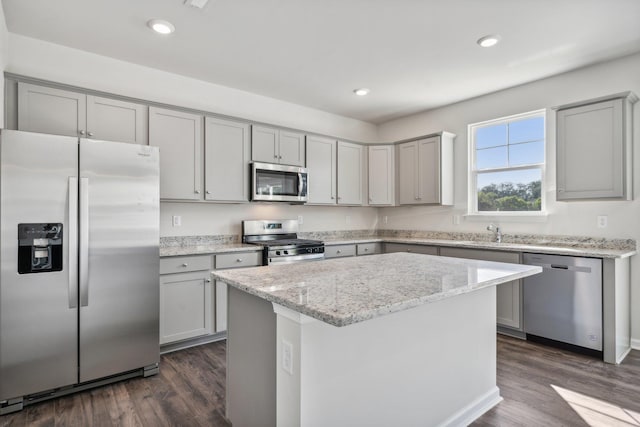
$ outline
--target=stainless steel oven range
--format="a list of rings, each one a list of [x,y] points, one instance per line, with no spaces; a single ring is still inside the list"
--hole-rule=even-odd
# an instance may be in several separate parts
[[[298,220],[249,220],[242,222],[243,234],[242,239],[244,243],[255,244],[263,246],[263,265],[269,265],[279,263],[287,263],[319,260],[324,259],[324,245],[322,241],[315,240],[301,239],[297,238],[298,228]]]

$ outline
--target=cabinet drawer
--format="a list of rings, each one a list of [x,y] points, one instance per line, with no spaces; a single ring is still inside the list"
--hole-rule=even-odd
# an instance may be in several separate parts
[[[336,245],[334,246],[325,246],[325,258],[332,258],[343,257],[356,256],[356,245]]]
[[[375,243],[366,243],[358,244],[357,247],[357,254],[358,256],[365,255],[377,254],[381,253],[381,243],[377,243],[373,242]]]
[[[385,243],[384,251],[385,253],[402,252],[408,252],[412,253],[434,255],[438,255],[438,247],[433,246],[414,244],[390,243]]]
[[[235,268],[257,266],[262,265],[262,252],[249,252],[245,253],[238,253],[222,254],[216,255],[215,267],[216,269]]]
[[[162,258],[160,260],[160,274],[164,274],[188,272],[194,271],[207,270],[211,269],[211,255],[200,255],[198,256],[186,256]]]

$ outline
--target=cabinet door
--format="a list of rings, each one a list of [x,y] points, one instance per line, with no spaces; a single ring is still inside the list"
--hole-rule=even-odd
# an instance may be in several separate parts
[[[321,204],[336,205],[336,178],[337,172],[336,153],[337,141],[326,138],[314,136],[307,136],[306,161],[308,172],[308,204]]]
[[[212,118],[205,118],[205,200],[230,201],[236,201],[241,202],[249,200],[249,161],[250,157],[249,124]]]
[[[305,135],[301,133],[280,130],[279,133],[279,163],[289,165],[300,166],[305,167]]]
[[[86,134],[86,95],[79,93],[18,82],[18,130],[69,136],[81,136]]]
[[[623,129],[623,99],[618,99],[584,106],[560,110],[557,114],[557,200],[601,198],[624,198]]]
[[[522,330],[521,313],[521,279],[501,284],[497,286],[497,302],[496,306],[497,314],[497,325],[506,326],[512,328]],[[460,258],[520,264],[520,254],[512,252],[492,251],[484,250],[441,247],[439,255]]]
[[[338,196],[337,200],[338,204],[351,205],[362,205],[363,187],[363,147],[360,145],[338,141],[337,150],[337,162],[338,166],[337,171],[337,192]]]
[[[213,306],[212,287],[212,281],[208,271],[167,275],[160,276],[160,344],[165,344],[212,333]]]
[[[325,246],[325,258],[330,258],[349,257],[356,256],[356,244],[348,244],[346,245],[335,245]]]
[[[394,205],[394,146],[371,146],[368,148],[369,160],[368,165],[369,185],[368,189],[369,193],[369,205]]]
[[[141,144],[146,145],[148,142],[147,130],[148,124],[148,107],[145,105],[89,95],[87,95],[87,136],[96,139]]]
[[[414,140],[413,142],[403,143],[398,146],[399,156],[398,176],[399,182],[399,203],[402,205],[419,203],[418,198],[418,143]]]
[[[417,190],[418,203],[433,204],[440,203],[440,150],[439,137],[433,137],[418,141],[418,173],[419,177],[418,182],[418,192]]]
[[[252,161],[272,163],[279,163],[278,141],[279,137],[279,133],[278,129],[261,126],[252,125],[251,156]]]
[[[172,110],[149,107],[149,145],[160,147],[160,197],[164,199],[185,200],[201,200],[202,172],[202,132],[203,116]]]

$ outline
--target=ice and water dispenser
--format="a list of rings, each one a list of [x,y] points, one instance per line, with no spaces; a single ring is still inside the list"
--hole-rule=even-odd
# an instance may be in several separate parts
[[[18,250],[18,273],[23,274],[47,272],[58,271],[62,271],[63,238],[62,227],[62,223],[25,223],[23,224],[18,224],[18,237],[19,241]]]

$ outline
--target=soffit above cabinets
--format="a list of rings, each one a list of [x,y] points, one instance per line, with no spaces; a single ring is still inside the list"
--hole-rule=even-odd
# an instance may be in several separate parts
[[[3,0],[6,22],[10,32],[219,84],[370,122],[377,123],[470,98],[595,63],[640,51],[640,2],[636,0],[564,0],[550,1],[528,0],[454,0],[448,1],[418,0],[212,0],[202,9],[186,6],[183,0],[55,0]],[[175,33],[165,36],[157,35],[145,25],[152,18],[166,19],[176,27]],[[500,43],[490,48],[480,48],[475,41],[488,34],[500,34]],[[364,97],[354,96],[353,90],[360,87],[371,88],[371,93]]]

